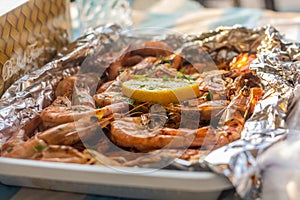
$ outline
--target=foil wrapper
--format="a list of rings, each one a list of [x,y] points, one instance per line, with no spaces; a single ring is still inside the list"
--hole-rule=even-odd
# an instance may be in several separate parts
[[[241,139],[214,151],[205,158],[200,161],[201,164],[207,165],[214,171],[228,177],[235,187],[239,195],[246,199],[256,199],[260,197],[262,183],[261,176],[261,171],[257,165],[257,158],[268,148],[272,145],[286,138],[288,131],[286,124],[286,117],[290,111],[289,107],[293,98],[294,89],[299,80],[299,44],[288,41],[273,27],[265,27],[262,40],[257,48],[257,59],[251,63],[250,68],[256,71],[262,81],[263,87],[265,94],[262,100],[261,99],[255,107],[253,115],[246,122],[241,135]]]
[[[54,100],[54,90],[58,83],[65,77],[80,72],[90,72],[99,73],[102,79],[106,78],[105,71],[115,56],[103,56],[110,52],[122,52],[127,45],[140,41],[159,40],[165,41],[190,62],[202,62],[210,65],[210,58],[216,64],[229,62],[232,58],[244,52],[256,53],[257,57],[250,66],[259,76],[262,80],[263,89],[265,93],[263,100],[259,101],[251,117],[245,124],[241,139],[211,152],[206,157],[195,164],[190,164],[179,159],[175,160],[169,168],[173,169],[197,171],[207,169],[226,176],[232,182],[240,196],[254,198],[258,196],[257,190],[260,186],[260,175],[256,165],[256,158],[266,149],[273,144],[285,138],[288,132],[285,119],[289,109],[289,104],[293,96],[293,89],[299,80],[299,44],[287,41],[274,27],[266,27],[254,29],[250,29],[243,27],[222,27],[210,32],[194,35],[164,35],[160,36],[138,35],[133,32],[124,30],[114,25],[109,25],[97,28],[63,49],[54,60],[38,70],[27,74],[16,82],[5,92],[0,101],[0,144],[4,142],[16,129],[32,119]],[[199,61],[192,54],[194,47],[197,49],[201,48],[205,54]],[[204,59],[209,55],[209,59]]]
[[[79,71],[79,67],[90,53],[95,52],[95,47],[100,52],[109,51],[111,46],[110,45],[104,46],[106,44],[110,44],[112,40],[118,40],[118,33],[116,30],[120,28],[112,25],[107,27],[101,27],[86,35],[78,39],[73,43],[63,48],[52,62],[50,62],[40,69],[29,73],[25,75],[8,88],[1,98],[0,103],[0,144],[3,144],[12,133],[32,119],[46,107],[52,103],[54,99],[54,90],[58,83],[66,77],[74,74]],[[100,44],[102,48],[99,47]]]

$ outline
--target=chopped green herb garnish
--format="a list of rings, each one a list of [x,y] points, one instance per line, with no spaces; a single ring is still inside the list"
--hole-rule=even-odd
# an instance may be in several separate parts
[[[164,76],[162,77],[163,81],[168,81],[170,79],[166,76]]]
[[[138,87],[142,88],[146,86],[145,84],[142,84]]]
[[[150,90],[154,90],[155,88],[151,86],[147,89]]]
[[[134,75],[134,79],[147,79],[146,75]]]
[[[184,74],[186,70],[187,69],[184,68],[180,69],[179,73],[180,71],[183,75]]]
[[[209,91],[207,95],[206,96],[206,100],[209,101],[213,100],[213,93]]]
[[[184,76],[181,78],[187,79],[185,80],[191,81],[191,76],[182,75]]]
[[[164,57],[160,62],[160,64],[164,64],[169,63],[167,64],[172,64],[173,60],[174,59],[170,59],[169,57]]]
[[[182,78],[184,76],[181,72],[177,72],[176,77],[178,78]]]
[[[118,73],[119,75],[125,71],[123,70],[119,70]]]
[[[134,99],[125,99],[125,103],[126,101],[129,105],[134,106],[136,105],[134,105],[135,101]]]
[[[163,62],[165,62],[169,60],[167,56],[163,58],[162,61]]]
[[[46,148],[48,147],[44,145],[36,145],[38,146],[34,146],[34,150],[37,152],[41,152]]]
[[[137,112],[143,112],[143,108],[142,107],[138,107],[133,109]]]

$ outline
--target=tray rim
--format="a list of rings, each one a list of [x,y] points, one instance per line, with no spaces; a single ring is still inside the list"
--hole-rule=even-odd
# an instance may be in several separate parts
[[[145,173],[139,173],[141,172],[140,168],[126,167],[115,167],[113,168],[105,166],[95,166],[76,164],[57,163],[51,162],[39,161],[0,157],[0,183],[2,180],[1,175],[22,178],[36,178],[46,180],[52,180],[66,182],[75,182],[79,184],[85,184],[107,185],[112,187],[117,186],[124,186],[138,188],[160,189],[193,192],[207,192],[220,191],[234,187],[225,176],[220,175],[210,172],[194,172],[186,171],[168,170],[164,169]]]

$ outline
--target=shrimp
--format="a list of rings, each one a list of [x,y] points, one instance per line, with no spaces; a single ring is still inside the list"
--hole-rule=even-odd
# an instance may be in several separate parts
[[[3,156],[10,157],[25,158],[29,158],[33,156],[39,148],[52,144],[61,145],[70,145],[75,143],[81,140],[81,137],[87,137],[91,136],[96,129],[98,124],[92,124],[86,120],[84,121],[76,122],[72,122],[60,125],[49,129],[43,132],[38,133],[34,136],[27,140],[19,144],[11,145],[9,150],[5,152]]]
[[[105,92],[113,83],[115,81],[108,81],[104,83],[97,89],[97,94]]]
[[[121,147],[127,147],[134,148],[141,151],[147,151],[156,149],[167,148],[177,148],[198,147],[202,145],[207,133],[211,133],[210,132],[211,127],[203,127],[196,130],[182,128],[178,129],[168,128],[164,128],[157,130],[150,130],[147,126],[143,125],[141,117],[128,117],[113,121],[111,125],[111,140]]]
[[[85,88],[79,88],[76,86],[75,86],[73,91],[72,102],[73,105],[85,105],[90,107],[95,108],[95,102],[90,94],[90,93],[89,89]]]
[[[95,109],[88,106],[82,105],[78,105],[69,107],[63,106],[50,106],[44,109],[41,114],[41,119],[45,122],[47,123],[47,128],[66,123],[80,120],[80,119],[88,116],[99,115],[100,113],[104,116],[107,116],[113,113],[117,112],[121,112],[127,109],[129,105],[125,102],[119,102],[121,103],[111,104],[99,109]]]
[[[121,74],[111,83],[109,85],[104,92],[96,94],[93,97],[97,107],[101,107],[100,108],[111,104],[120,102],[125,101],[127,101],[128,98],[123,96],[121,89],[121,85],[123,82],[128,80],[131,74],[130,70],[126,70]]]
[[[89,115],[93,115],[95,113],[95,109],[91,108],[92,107],[81,105],[83,106],[80,105],[76,106],[67,107],[57,106],[50,106],[44,109],[41,114],[41,119],[42,117],[43,122],[47,122],[48,124],[47,128],[51,126],[54,126],[62,124],[69,122],[76,121],[84,117]]]
[[[58,83],[58,84],[55,91],[55,95],[56,97],[63,96],[68,97],[66,98],[71,99],[72,97],[74,85],[77,77],[75,76],[70,76],[68,77],[67,77]]]
[[[47,146],[47,143],[44,141],[34,136],[28,140],[23,142],[20,144],[15,144],[9,148],[6,149],[6,151],[2,151],[1,154],[1,156],[5,157],[18,158],[31,158],[37,152],[39,148],[46,146]]]
[[[208,153],[204,150],[196,149],[165,149],[161,150],[155,150],[148,153],[145,153],[136,157],[137,158],[131,158],[127,159],[125,156],[125,161],[123,162],[123,166],[136,166],[147,167],[151,166],[151,164],[160,162],[167,158],[172,160],[172,162],[175,158],[176,160],[174,164],[176,164],[176,161],[183,160],[188,162],[191,164],[196,164],[199,160],[199,159],[207,154]]]
[[[5,154],[7,152],[11,151],[11,150],[13,147],[23,143],[29,138],[30,138],[33,133],[38,127],[42,122],[42,121],[39,115],[38,115],[29,121],[12,134],[12,136],[7,140],[5,142],[2,146],[1,144],[1,154]]]
[[[240,74],[240,72],[250,72],[250,68],[249,67],[251,62],[255,59],[256,59],[256,56],[252,54],[250,55],[247,53],[243,53],[233,58],[229,65],[230,69],[230,70],[235,72],[235,74]]]
[[[170,104],[166,106],[165,107],[168,113],[169,119],[167,123],[175,125],[174,127],[178,128],[179,126],[178,122],[182,122],[180,124],[181,127],[195,127],[195,124],[193,122],[202,124],[203,123],[208,122],[212,120],[217,120],[220,118],[221,114],[229,103],[229,101],[225,100],[214,100],[212,101],[207,101],[200,104],[193,105],[193,102],[189,104],[189,101],[186,101],[188,105],[178,105]]]
[[[128,105],[127,103],[120,103],[97,109],[93,109],[86,106],[86,110],[81,112],[77,113],[76,117],[72,116],[72,111],[71,113],[70,108],[61,106],[61,107],[56,106],[54,110],[55,112],[59,107],[58,112],[50,113],[50,115],[45,114],[40,116],[44,120],[53,120],[49,122],[60,124],[41,132],[37,133],[32,137],[26,141],[26,139],[22,137],[22,140],[13,139],[6,144],[4,144],[5,149],[2,149],[2,156],[10,157],[25,158],[30,158],[36,153],[36,149],[42,146],[55,145],[66,145],[68,146],[73,145],[83,140],[87,140],[93,137],[97,132],[98,127],[104,127],[108,125],[113,118],[113,113],[123,111],[121,110],[127,109]],[[18,135],[22,136],[27,132],[23,131]]]
[[[47,147],[45,147],[45,150],[43,150],[35,156],[37,160],[52,162],[58,162],[71,163],[84,164],[88,164],[96,161],[91,161],[93,158],[89,156],[87,156],[83,153],[80,152],[74,148],[69,146],[50,145]]]
[[[244,123],[249,112],[254,99],[260,98],[262,93],[260,88],[244,88],[236,98],[231,101],[222,115],[217,129],[210,126],[201,127],[197,129],[179,128],[177,129],[165,127],[159,129],[151,128],[146,125],[143,115],[139,117],[127,117],[116,120],[111,124],[111,140],[121,147],[129,148],[134,148],[141,151],[146,151],[164,148],[178,148],[197,147],[201,146],[208,147],[212,144],[217,148],[240,138],[240,134],[243,128]]]
[[[152,60],[156,60],[156,58],[152,58],[154,57],[162,56],[166,56],[172,54],[170,53],[172,49],[167,44],[163,42],[158,41],[156,42],[147,42],[140,45],[135,46],[131,46],[127,48],[123,49],[123,50],[120,54],[122,55],[113,62],[112,62],[107,70],[108,78],[109,81],[115,80],[119,73],[123,71],[127,68],[129,67],[133,68],[137,68],[136,64],[140,66],[138,66],[139,69],[142,65],[143,67],[141,68],[145,68],[145,63],[148,67],[147,63]]]
[[[75,96],[73,92],[74,90],[74,88],[76,88],[81,91],[85,91],[88,95],[91,91],[95,91],[98,84],[98,78],[95,74],[89,73],[85,74],[78,74],[73,76],[69,76],[60,81],[55,90],[55,96],[57,97],[61,96],[65,96],[69,99],[72,100],[72,97]]]
[[[140,45],[139,45],[132,47],[131,55],[139,55],[143,57],[154,56],[156,57],[161,56],[167,56],[171,54],[172,50],[172,49],[169,45],[164,42],[160,41],[153,41],[149,42],[146,42]]]
[[[180,55],[176,54],[173,54],[169,55],[163,58],[160,63],[164,64],[168,66],[177,70],[178,70],[182,63],[182,57]]]
[[[139,63],[129,69],[125,70],[117,77],[115,81],[111,82],[108,82],[106,86],[106,83],[103,88],[99,88],[99,91],[102,91],[105,87],[105,91],[98,93],[94,95],[94,100],[96,104],[98,107],[102,107],[110,104],[119,102],[124,101],[130,101],[130,99],[122,94],[121,88],[121,84],[129,79],[134,75],[143,75],[147,73],[150,77],[161,77],[165,76],[170,77],[175,77],[177,73],[176,69],[171,68],[159,63],[160,60],[154,57],[147,57]]]
[[[216,147],[219,147],[228,144],[233,141],[240,139],[240,135],[243,129],[247,116],[251,115],[251,111],[253,111],[253,107],[257,102],[263,96],[263,92],[261,88],[250,88],[244,87],[240,92],[230,103],[227,108],[224,112],[219,122],[219,125],[216,137],[217,135],[216,141],[217,139]]]
[[[20,149],[19,147],[12,151],[8,153],[2,155],[2,156],[14,158],[24,158],[44,161],[55,162],[75,163],[82,164],[86,164],[90,162],[92,158],[85,156],[85,155],[74,148],[70,146],[58,145],[49,145],[49,146],[42,140],[38,139],[35,137],[20,145],[21,147]]]
[[[62,124],[38,133],[26,141],[12,145],[10,145],[10,148],[2,152],[2,156],[8,157],[21,158],[32,158],[37,152],[41,152],[44,148],[50,146],[50,145],[69,146],[73,145],[81,141],[87,140],[98,134],[97,130],[101,125],[101,120],[104,118],[103,115],[97,115],[99,116],[87,117],[80,120]]]

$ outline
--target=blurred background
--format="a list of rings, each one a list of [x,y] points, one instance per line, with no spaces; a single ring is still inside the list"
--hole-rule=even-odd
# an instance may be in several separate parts
[[[71,8],[71,12],[73,27],[73,37],[74,39],[83,34],[86,28],[109,23],[116,23],[125,28],[142,30],[151,27],[167,29],[173,31],[184,34],[187,33],[191,34],[204,32],[215,29],[221,26],[228,26],[241,25],[250,28],[272,25],[284,34],[290,39],[300,41],[300,0],[207,0],[116,0],[73,0]]]
[[[262,8],[279,11],[286,12],[300,12],[300,1],[298,0],[250,0],[252,1],[246,0],[193,0],[197,2],[202,6],[208,8],[225,8],[234,7],[255,8]],[[147,7],[155,4],[159,1],[162,1],[160,0],[149,0],[145,1],[141,0],[133,0],[133,7],[137,9],[144,9],[146,5]],[[194,1],[192,0],[174,0],[171,2],[178,1]]]

